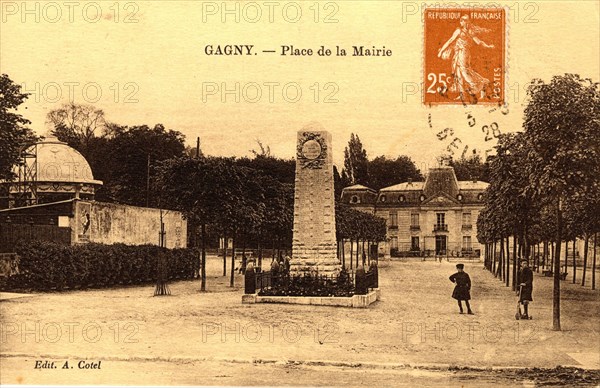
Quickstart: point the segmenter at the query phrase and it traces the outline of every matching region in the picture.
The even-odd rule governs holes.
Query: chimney
[[[412,178],[408,178],[408,185],[412,185]]]

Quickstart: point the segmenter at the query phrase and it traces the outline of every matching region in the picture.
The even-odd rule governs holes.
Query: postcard
[[[429,387],[534,386],[598,386],[600,382],[599,278],[600,160],[600,4],[594,1],[406,1],[318,0],[288,1],[80,0],[74,1],[0,0],[0,384],[8,386],[425,386]]]

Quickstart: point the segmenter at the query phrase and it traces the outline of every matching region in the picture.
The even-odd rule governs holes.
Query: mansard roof
[[[458,182],[453,167],[443,166],[445,167],[431,168],[429,171],[424,185],[423,192],[426,197],[430,197],[442,193],[448,194],[450,197],[455,198],[459,191]]]
[[[384,188],[381,189],[380,192],[399,191],[421,191],[423,188],[424,182],[405,182]]]
[[[344,190],[365,190],[376,191],[372,189],[363,185],[359,184],[355,184],[355,185],[350,186],[343,189]]]
[[[490,183],[479,181],[458,181],[453,168],[448,165],[430,169],[424,182],[414,182],[410,181],[383,188],[377,191],[359,184],[344,188],[342,192],[342,201],[347,203],[391,207],[421,206],[442,205],[477,204],[483,202],[483,193]]]
[[[486,189],[489,185],[489,183],[475,180],[476,181],[458,181],[458,185],[460,190],[478,190],[482,191]]]

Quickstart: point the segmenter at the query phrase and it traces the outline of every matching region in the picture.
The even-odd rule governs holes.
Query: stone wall
[[[122,243],[130,245],[141,245],[146,244],[159,245],[161,211],[157,209],[91,201],[80,201],[75,201],[73,216],[70,220],[73,243],[79,243],[92,242],[105,244]],[[180,212],[163,210],[162,216],[165,227],[165,247],[170,248],[178,248],[187,246],[187,222],[183,218]]]

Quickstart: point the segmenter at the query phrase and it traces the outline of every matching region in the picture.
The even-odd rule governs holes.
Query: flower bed
[[[355,293],[355,286],[352,277],[346,271],[341,271],[339,275],[333,276],[318,275],[309,273],[303,274],[271,274],[271,282],[270,287],[261,289],[257,292],[259,296],[299,296],[344,297],[352,297]]]

